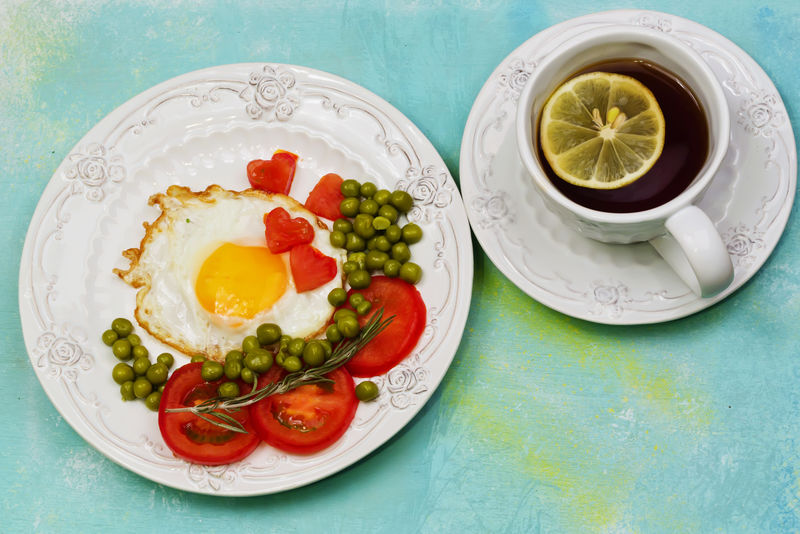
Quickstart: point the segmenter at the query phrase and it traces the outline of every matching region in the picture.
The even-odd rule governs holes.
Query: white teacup
[[[587,237],[607,243],[629,243],[649,241],[685,283],[698,295],[710,297],[724,290],[733,279],[733,267],[727,250],[716,228],[707,215],[694,204],[709,186],[721,163],[729,145],[730,121],[728,106],[720,84],[709,67],[695,51],[675,38],[655,30],[614,25],[586,31],[570,39],[547,56],[533,71],[520,95],[516,119],[518,149],[523,163],[541,192],[549,208],[560,216],[565,223]],[[709,150],[704,166],[686,189],[672,200],[646,211],[627,213],[613,213],[594,210],[573,202],[560,192],[550,181],[539,158],[536,122],[547,99],[569,76],[587,66],[607,60],[622,58],[641,58],[652,62],[670,71],[685,81],[700,101],[707,117],[709,130]]]

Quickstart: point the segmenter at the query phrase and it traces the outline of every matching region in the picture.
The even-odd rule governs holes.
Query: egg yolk
[[[284,293],[287,285],[287,274],[285,265],[279,255],[273,255],[267,247],[242,246],[231,243],[224,243],[207,257],[200,269],[195,286],[195,293],[202,307],[212,313],[225,316],[251,318],[263,310],[269,309]]]

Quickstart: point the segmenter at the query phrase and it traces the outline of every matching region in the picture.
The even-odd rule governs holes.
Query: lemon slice
[[[661,110],[652,92],[638,80],[624,75],[602,72],[591,72],[571,79],[562,85],[551,95],[542,112],[540,136],[543,153],[555,174],[571,184],[594,189],[616,189],[632,183],[646,173],[655,163],[664,148],[665,121]]]

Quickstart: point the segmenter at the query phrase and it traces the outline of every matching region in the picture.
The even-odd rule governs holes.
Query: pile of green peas
[[[410,245],[422,240],[422,230],[417,224],[409,223],[401,227],[398,223],[400,215],[410,211],[414,200],[408,192],[398,190],[391,192],[385,189],[378,189],[374,183],[368,182],[361,183],[352,179],[342,181],[341,192],[346,198],[340,203],[340,211],[343,217],[334,221],[330,239],[331,245],[348,250],[348,256],[343,268],[350,286],[355,289],[363,289],[369,286],[372,272],[382,270],[387,277],[399,277],[409,283],[416,284],[422,278],[422,268],[411,260]]]
[[[120,387],[120,391],[123,401],[143,399],[146,406],[153,411],[158,410],[162,394],[170,369],[174,363],[174,357],[169,353],[163,353],[158,356],[155,363],[151,363],[148,349],[141,344],[141,338],[133,332],[133,324],[126,318],[115,318],[111,324],[111,328],[103,332],[102,341],[111,348],[113,354],[120,362],[116,364],[112,370],[112,378]],[[132,360],[132,364],[125,363]]]
[[[204,361],[200,374],[204,380],[211,382],[225,378],[218,388],[218,394],[224,398],[237,397],[240,393],[236,380],[240,379],[249,384],[255,384],[259,375],[266,373],[276,364],[291,373],[322,365],[331,355],[333,351],[330,341],[314,339],[306,341],[302,338],[294,338],[284,334],[278,325],[271,323],[263,323],[257,329],[255,335],[246,336],[242,342],[241,350],[235,349],[227,352],[224,363],[205,360],[201,355],[192,361]]]
[[[328,295],[328,300],[331,305],[337,308],[349,302],[353,309],[345,308],[338,309],[333,316],[333,323],[327,328],[325,333],[327,341],[332,344],[338,343],[344,339],[349,339],[357,337],[360,333],[360,325],[358,320],[358,316],[367,314],[372,308],[372,303],[359,293],[355,292],[348,297],[346,291],[342,288],[335,288]]]

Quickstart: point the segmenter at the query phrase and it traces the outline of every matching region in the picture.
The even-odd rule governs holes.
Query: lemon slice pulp
[[[632,183],[642,176],[655,164],[663,149],[665,132],[665,121],[661,110],[652,92],[638,80],[626,75],[602,72],[591,72],[570,79],[558,88],[549,98],[542,112],[540,128],[540,144],[545,157],[556,175],[574,185],[597,189],[615,189]]]

